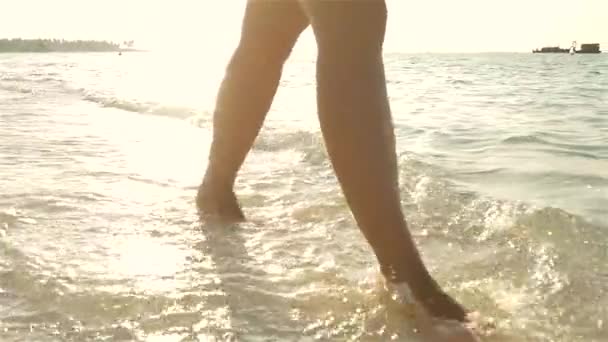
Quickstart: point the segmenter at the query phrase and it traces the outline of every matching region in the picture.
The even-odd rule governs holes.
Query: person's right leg
[[[279,83],[283,66],[300,34],[308,25],[308,19],[296,0],[248,0],[239,45],[230,62],[218,94],[213,121],[213,139],[209,156],[209,162],[204,179],[198,191],[196,202],[201,217],[211,216],[224,220],[240,220],[244,218],[233,191],[236,176],[260,129],[271,104]]]
[[[407,284],[416,298],[433,316],[465,321],[465,310],[449,296],[443,292],[427,271],[410,234],[401,210],[394,135],[385,79],[382,52],[386,21],[386,8],[384,0],[346,1],[302,0],[315,34],[318,46],[317,75],[317,95],[319,115],[328,153],[347,201],[360,228],[376,254],[383,273],[389,282],[396,284]]]

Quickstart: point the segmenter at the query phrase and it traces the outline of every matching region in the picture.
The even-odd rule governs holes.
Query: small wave
[[[39,83],[56,82],[62,82],[62,80],[55,78],[51,76],[47,75],[47,76],[39,78],[38,77],[35,81]]]
[[[202,128],[209,127],[212,121],[212,117],[213,116],[208,113],[200,113],[193,115],[186,118],[187,122],[192,125],[198,127]]]
[[[590,153],[568,149],[562,149],[553,148],[549,149],[539,149],[539,151],[543,151],[554,155],[560,155],[568,157],[577,157],[589,159],[596,160],[600,159],[600,157],[596,155]]]
[[[1,82],[2,81],[13,82],[22,82],[27,81],[29,80],[20,76],[10,76],[4,75],[0,77]]]
[[[508,208],[514,220],[539,210],[545,218],[547,212],[559,218],[568,217],[560,225],[565,226],[572,223],[569,219],[575,217],[579,225],[587,221],[586,219],[557,208],[540,209],[525,203],[487,198],[478,193],[463,190],[455,183],[449,180],[453,176],[452,172],[435,165],[421,161],[424,159],[410,153],[400,154],[400,185],[404,201],[408,204],[417,205],[419,213],[437,220],[434,224],[450,226],[454,218],[460,218],[470,222],[485,218],[490,209],[499,207]],[[573,179],[571,174],[559,172],[545,172],[534,177],[541,179],[552,179],[560,182]],[[590,184],[605,184],[606,177],[592,174],[578,176],[583,183]],[[468,171],[472,174],[486,174],[500,173],[509,170],[502,168],[492,168],[478,171]],[[464,211],[469,214],[463,216]],[[471,214],[477,217],[475,220]]]
[[[531,144],[548,146],[545,148],[541,148],[535,147],[536,150],[556,155],[560,155],[572,157],[578,157],[597,160],[597,159],[601,158],[606,149],[603,139],[587,139],[584,141],[580,141],[576,144],[572,143],[566,143],[558,141],[559,136],[555,136],[550,139],[544,139],[540,137],[532,135],[523,135],[519,136],[512,136],[502,140],[500,144],[509,145],[524,145]],[[552,134],[542,134],[550,137]]]
[[[258,137],[254,146],[255,149],[265,151],[276,151],[290,149],[295,149],[312,146],[317,147],[322,146],[322,138],[317,133],[306,131],[288,132],[286,133],[276,132],[266,132]]]
[[[183,119],[189,119],[193,117],[197,116],[197,111],[191,108],[183,107],[161,106],[157,106],[150,109],[147,113],[156,115],[165,116]]]
[[[185,107],[177,107],[159,105],[154,103],[136,101],[132,100],[120,99],[112,97],[106,97],[88,94],[90,95],[84,95],[84,100],[98,104],[105,108],[113,108],[136,113],[145,114],[150,114],[184,119],[196,116],[197,113],[194,109]]]
[[[473,83],[473,82],[469,80],[455,79],[451,79],[453,80],[449,80],[450,85],[451,84],[458,85],[472,85]]]
[[[502,139],[502,143],[507,144],[527,144],[531,143],[546,144],[550,144],[549,142],[540,138],[536,136],[530,135],[523,135],[519,136],[511,136],[503,140]]]
[[[23,83],[27,82],[40,83],[59,81],[62,81],[53,76],[58,76],[58,73],[34,73],[29,75],[34,77],[12,76],[1,76],[0,81],[6,82]]]
[[[584,95],[587,97],[595,98],[605,93],[607,88],[603,87],[599,87],[601,86],[594,87],[587,85],[580,85],[582,86],[577,86],[572,89],[577,92],[578,95]]]
[[[260,151],[272,152],[288,150],[292,150],[301,153],[301,161],[317,166],[324,165],[328,163],[328,159],[324,144],[323,139],[320,133],[307,131],[299,131],[295,132],[267,132],[259,136],[254,145],[254,149]]]
[[[459,172],[459,174],[464,175],[478,176],[479,175],[489,175],[498,174],[500,173],[508,170],[507,168],[499,167],[495,168],[493,168],[480,170],[464,171]]]
[[[23,94],[32,94],[34,93],[34,89],[23,85],[17,84],[0,84],[0,89],[6,90],[11,92],[15,92]]]
[[[113,98],[108,98],[99,96],[91,95],[85,95],[84,98],[87,101],[99,104],[103,107],[114,108],[132,112],[138,112],[143,113],[149,110],[150,106],[146,104],[142,103],[132,102],[124,100]]]

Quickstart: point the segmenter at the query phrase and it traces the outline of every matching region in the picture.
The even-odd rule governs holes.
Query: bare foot
[[[420,303],[428,312],[431,316],[442,319],[454,320],[461,322],[467,322],[467,313],[463,306],[456,302],[452,297],[441,290],[436,290],[429,294],[424,294],[418,298]]]
[[[417,332],[421,334],[424,342],[479,342],[479,339],[475,333],[475,327],[474,323],[469,322],[469,318],[465,312],[464,308],[449,296],[437,288],[433,289],[434,292],[438,292],[432,300],[427,299],[427,304],[423,303],[416,297],[408,284],[404,282],[400,283],[392,283],[388,282],[384,284],[394,300],[401,304],[407,304],[408,309],[413,309],[413,316],[416,322]],[[434,309],[436,312],[430,312],[429,307]],[[451,316],[454,318],[446,318]]]
[[[474,326],[457,321],[440,319],[432,316],[422,307],[414,304],[416,321],[420,334],[424,337],[423,340],[430,342],[480,342],[480,338],[476,335]]]
[[[240,222],[245,221],[245,217],[238,203],[238,201],[232,189],[221,190],[211,185],[210,182],[204,181],[199,188],[196,198],[196,203],[200,220],[215,220],[228,223]]]
[[[480,342],[480,339],[473,330],[463,323],[454,321],[443,321],[434,319],[426,323],[420,323],[417,313],[417,321],[420,328],[419,329],[422,336],[424,336],[424,341],[433,342]]]
[[[450,296],[440,289],[440,288],[432,279],[428,278],[425,284],[418,282],[412,286],[406,282],[398,283],[387,283],[387,288],[395,295],[394,297],[397,301],[409,304],[416,303],[421,306],[428,315],[438,319],[451,320],[461,322],[467,322],[467,313],[463,306],[458,303]]]

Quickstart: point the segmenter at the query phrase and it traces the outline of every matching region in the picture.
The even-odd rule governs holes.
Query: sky
[[[387,0],[389,14],[385,50],[403,52],[454,52],[529,51],[540,46],[559,45],[568,48],[574,39],[579,43],[594,42],[603,43],[604,50],[608,49],[608,0]],[[150,49],[187,49],[203,51],[210,48],[230,50],[237,43],[245,0],[0,0],[2,15],[0,22],[0,38],[50,38],[111,40],[115,41],[134,40],[138,46]],[[298,42],[300,49],[314,49],[314,40],[309,29]]]

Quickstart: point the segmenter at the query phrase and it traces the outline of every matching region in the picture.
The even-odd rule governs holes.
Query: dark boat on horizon
[[[580,50],[576,50],[575,53],[590,53],[592,54],[601,53],[600,46],[600,44],[599,43],[595,43],[593,44],[582,44]]]
[[[533,50],[533,53],[560,53],[581,54],[597,54],[601,53],[600,47],[600,43],[586,44],[581,44],[580,50],[576,50],[576,42],[573,42],[572,46],[569,49],[557,47],[545,47],[538,49]]]

